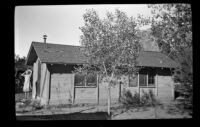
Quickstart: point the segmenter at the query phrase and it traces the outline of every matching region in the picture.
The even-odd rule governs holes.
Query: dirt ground
[[[156,109],[153,107],[145,107],[147,108],[142,107],[137,109],[135,108],[131,108],[127,110],[123,109],[117,110],[112,117],[113,120],[128,119],[175,119],[173,118],[178,119],[187,118],[191,118],[193,117],[189,115],[189,112],[183,112],[178,109],[177,109],[171,105],[166,105],[164,106],[160,106],[156,107]],[[123,111],[124,110],[126,111]],[[120,113],[117,113],[118,112]]]
[[[30,98],[29,100],[27,100],[27,101],[25,106],[16,106],[16,115],[18,120],[35,120],[40,119],[38,120],[51,119],[74,119],[105,119],[118,120],[129,119],[177,119],[192,118],[192,117],[189,113],[189,111],[183,110],[180,109],[175,106],[176,102],[172,102],[168,104],[158,105],[156,108],[152,107],[146,107],[134,108],[132,107],[127,109],[123,106],[117,103],[116,104],[112,104],[111,109],[111,118],[105,115],[107,110],[107,106],[106,104],[102,105],[88,104],[70,105],[58,106],[51,106],[39,109],[35,109],[31,104]],[[20,97],[16,97],[16,102],[18,103],[20,99]],[[77,115],[79,116],[83,116],[81,117],[73,117]],[[19,95],[23,98],[25,96],[21,95]],[[98,115],[96,114],[104,114],[104,115]],[[92,116],[94,117],[89,117]]]

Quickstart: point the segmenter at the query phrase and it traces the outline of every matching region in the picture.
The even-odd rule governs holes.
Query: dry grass
[[[116,108],[112,110],[113,113],[112,118],[113,120],[122,119],[173,119],[192,118],[192,117],[187,110],[182,110],[178,108],[175,104],[176,103],[171,103],[169,104],[157,105],[155,110],[155,107],[145,107],[133,108],[126,109],[122,107]]]
[[[15,102],[19,102],[25,98],[25,93],[19,93],[15,94]],[[32,95],[32,92],[29,92],[28,100],[30,100]]]

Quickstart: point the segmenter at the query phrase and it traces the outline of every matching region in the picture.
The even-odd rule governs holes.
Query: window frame
[[[76,85],[76,83],[74,83],[74,87],[76,87],[76,88],[96,88],[97,87],[97,75],[95,76],[96,77],[96,83],[91,83],[91,84],[95,84],[95,85],[87,85],[88,83],[87,83],[87,76],[84,76],[84,85]],[[74,78],[76,78],[75,75]],[[75,81],[75,79],[74,80]],[[76,75],[76,74],[75,74]]]
[[[156,85],[155,82],[155,76],[153,75],[149,75],[148,73],[148,87],[154,87]],[[154,83],[149,83],[152,81]]]
[[[147,75],[146,74],[139,74],[139,87],[149,87],[147,86],[148,83],[147,83]],[[141,80],[143,81],[145,81],[145,85],[143,85],[141,86]],[[142,77],[143,79],[141,79]],[[144,79],[146,79],[144,80]],[[142,83],[143,84],[143,83]]]
[[[140,81],[142,81],[140,79],[142,77],[141,74],[139,74],[139,87],[141,87],[141,88],[155,88],[156,87],[156,75],[151,75],[152,77],[150,78],[150,74],[148,73],[147,74],[142,74],[142,75],[145,75],[146,78],[145,79],[147,80],[145,81],[146,85],[143,85],[142,87]],[[154,83],[153,84],[149,83],[149,79],[152,79]],[[153,78],[152,78],[153,77]],[[151,85],[150,85],[151,84]]]

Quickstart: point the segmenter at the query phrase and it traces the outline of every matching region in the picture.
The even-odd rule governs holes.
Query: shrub
[[[31,104],[34,109],[40,109],[44,107],[41,105],[40,106],[40,101],[38,100],[33,100]]]
[[[127,106],[131,106],[138,107],[140,103],[140,100],[139,95],[136,91],[134,95],[132,95],[132,94],[129,90],[127,91],[123,91],[123,94],[121,100],[120,98],[121,103]]]
[[[156,101],[155,96],[152,90],[148,90],[150,91],[148,92],[141,91],[143,92],[143,94],[140,100],[140,105],[143,106],[155,106],[156,102],[157,104],[157,99]]]
[[[140,97],[139,93],[135,92],[135,93],[133,96],[132,93],[128,90],[126,91],[124,91],[122,96],[120,100],[121,103],[127,107],[128,105],[128,107],[131,106],[135,107],[144,106],[155,106],[157,103],[157,101],[154,94],[152,90],[149,90],[149,92],[144,92],[143,90],[143,95]]]
[[[192,109],[193,107],[193,88],[191,84],[183,83],[181,84],[180,84],[179,88],[175,89],[179,92],[180,92],[180,96],[184,97],[183,98],[183,100],[179,103],[186,109]]]

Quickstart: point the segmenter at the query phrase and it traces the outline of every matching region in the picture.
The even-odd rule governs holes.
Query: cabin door
[[[71,103],[72,99],[71,91],[72,79],[72,74],[62,74],[56,73],[51,75],[50,96],[50,103],[59,104],[66,104]]]

